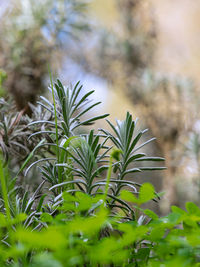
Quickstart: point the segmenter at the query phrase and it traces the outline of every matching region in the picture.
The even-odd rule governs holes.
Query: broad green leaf
[[[152,230],[148,236],[148,238],[149,240],[154,242],[159,240],[162,239],[165,233],[165,229],[164,225],[157,225],[159,226],[154,226]]]
[[[46,213],[42,213],[41,217],[39,218],[44,222],[49,223],[53,221],[53,218],[50,214]]]
[[[166,217],[168,221],[168,223],[170,223],[174,225],[176,225],[180,222],[180,218],[183,216],[179,213],[173,212],[168,215]]]
[[[136,198],[134,194],[129,191],[125,190],[122,190],[120,194],[120,198],[123,200],[134,203],[138,204],[141,202],[137,199],[139,198]]]
[[[141,186],[139,194],[139,200],[141,204],[144,203],[145,203],[151,200],[155,197],[155,191],[153,185],[149,183],[145,183]]]
[[[200,216],[200,210],[197,205],[196,205],[192,202],[187,202],[186,204],[186,208],[190,214],[194,214]]]
[[[182,215],[186,215],[186,212],[180,208],[176,206],[171,206],[172,213],[173,212],[178,213]]]
[[[159,218],[158,215],[151,210],[150,209],[146,209],[142,211],[145,213],[143,214],[147,214],[146,215],[154,220],[158,219]]]

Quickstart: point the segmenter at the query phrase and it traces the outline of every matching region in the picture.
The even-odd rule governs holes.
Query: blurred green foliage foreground
[[[82,93],[82,86],[78,83],[72,88],[65,88],[58,79],[55,84],[51,81],[50,90],[52,94],[53,103],[41,96],[38,106],[31,106],[34,116],[30,118],[22,113],[12,114],[12,109],[7,109],[6,102],[1,98],[1,120],[0,143],[2,150],[0,162],[0,258],[0,266],[46,266],[50,267],[75,266],[200,266],[200,209],[192,202],[186,203],[186,211],[175,206],[171,206],[171,213],[164,217],[160,217],[151,210],[144,208],[144,204],[150,201],[158,202],[162,194],[156,193],[153,186],[149,183],[140,184],[134,182],[134,177],[138,172],[159,170],[166,169],[161,165],[164,158],[148,156],[141,152],[144,146],[155,139],[140,142],[146,130],[140,131],[128,111],[123,121],[116,121],[116,126],[107,120],[110,130],[100,129],[96,134],[93,129],[88,132],[82,127],[91,125],[97,120],[106,118],[108,114],[91,117],[87,113],[100,103],[93,103],[87,99],[94,92]],[[33,169],[38,166],[41,176]],[[154,161],[154,165],[148,164]]]

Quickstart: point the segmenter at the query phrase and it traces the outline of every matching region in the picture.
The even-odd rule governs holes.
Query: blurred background
[[[11,94],[19,111],[26,107],[28,102],[35,103],[38,95],[47,92],[46,88],[49,82],[48,64],[55,77],[59,77],[64,84],[75,84],[79,79],[86,90],[96,89],[95,98],[103,102],[96,111],[97,115],[108,111],[111,121],[125,118],[126,111],[130,111],[134,118],[139,117],[139,128],[149,128],[148,137],[156,136],[156,141],[149,146],[147,153],[165,157],[167,170],[163,172],[146,173],[141,176],[131,178],[138,181],[149,181],[153,183],[158,191],[166,191],[159,208],[164,212],[168,210],[171,204],[183,206],[185,201],[193,201],[199,204],[200,196],[200,119],[199,112],[200,94],[200,79],[199,75],[200,57],[200,33],[199,22],[200,2],[188,0],[85,0],[45,0],[41,1],[29,0],[0,0],[0,96],[6,97]],[[95,127],[108,127],[103,122]],[[31,117],[31,110],[26,108],[26,113]]]

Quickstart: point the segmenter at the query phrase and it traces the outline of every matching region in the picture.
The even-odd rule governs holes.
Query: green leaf
[[[134,194],[129,191],[126,190],[122,190],[120,194],[120,198],[123,200],[134,203],[139,204],[140,202],[135,196]]]
[[[192,202],[187,202],[186,204],[186,208],[190,214],[192,214],[199,215],[200,217],[200,210],[197,205],[196,205]]]
[[[89,125],[93,124],[94,121],[102,119],[110,115],[108,114],[103,114],[105,115],[96,116],[89,119],[84,120],[86,121],[80,122],[77,126],[76,124],[73,128],[72,126],[72,130],[73,130],[79,126],[82,125]]]
[[[185,211],[180,208],[176,206],[171,206],[171,208],[172,212],[182,214],[180,215],[184,215],[187,213]]]
[[[143,262],[147,260],[149,256],[150,252],[150,249],[148,248],[142,248],[140,249],[139,249],[136,255],[136,258],[142,260]]]
[[[42,221],[43,222],[49,223],[53,221],[53,218],[50,214],[46,213],[42,213],[41,217],[40,218]]]
[[[21,214],[17,214],[15,218],[11,220],[11,223],[14,224],[20,223],[26,220],[27,216],[25,213],[19,213]]]
[[[179,223],[180,222],[181,214],[179,213],[174,212],[170,213],[170,214],[166,216],[168,224],[169,223],[175,225]]]
[[[147,202],[151,200],[155,197],[155,193],[153,185],[152,185],[149,183],[144,183],[140,188],[139,196],[137,199],[134,194],[128,191],[124,190],[122,190],[120,195],[123,200],[138,204],[140,205]]]
[[[158,240],[163,239],[163,237],[165,233],[165,228],[164,224],[160,224],[162,225],[154,226],[153,228],[148,237],[148,239],[152,242],[153,240],[153,242]]]
[[[158,219],[159,218],[158,215],[151,210],[150,209],[146,209],[142,211],[145,213],[143,214],[147,214],[146,215],[154,220]]]
[[[155,197],[155,191],[153,185],[149,183],[144,183],[140,188],[139,196],[139,200],[141,204],[144,203],[145,203],[151,200]]]

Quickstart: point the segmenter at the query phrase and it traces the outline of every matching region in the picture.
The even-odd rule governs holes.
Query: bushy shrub
[[[87,112],[100,103],[92,104],[87,98],[94,92],[82,93],[82,87],[78,83],[72,88],[65,88],[59,80],[53,85],[51,81],[50,89],[54,103],[43,97],[38,103],[39,107],[32,107],[36,120],[30,122],[26,129],[29,133],[29,141],[36,145],[29,154],[14,178],[10,177],[8,169],[0,160],[1,193],[0,234],[0,266],[142,266],[198,266],[200,251],[200,209],[193,203],[186,203],[187,212],[173,205],[171,214],[160,218],[151,210],[143,208],[143,204],[152,201],[159,201],[160,196],[150,183],[140,184],[134,182],[134,173],[150,170],[163,170],[163,166],[145,166],[140,162],[163,161],[160,157],[150,157],[139,151],[154,138],[141,143],[140,139],[146,131],[137,131],[136,123],[128,111],[124,121],[116,121],[116,127],[107,119],[111,130],[99,129],[96,133],[93,129],[88,132],[82,127],[92,125],[96,120],[106,118],[108,114],[86,118]],[[36,164],[39,168],[42,176],[42,181],[36,190],[29,188],[29,192],[20,186],[19,176],[26,168],[25,177]],[[12,144],[5,123],[1,123],[1,144],[5,156],[9,158],[9,150]],[[22,127],[17,123],[14,128]]]

